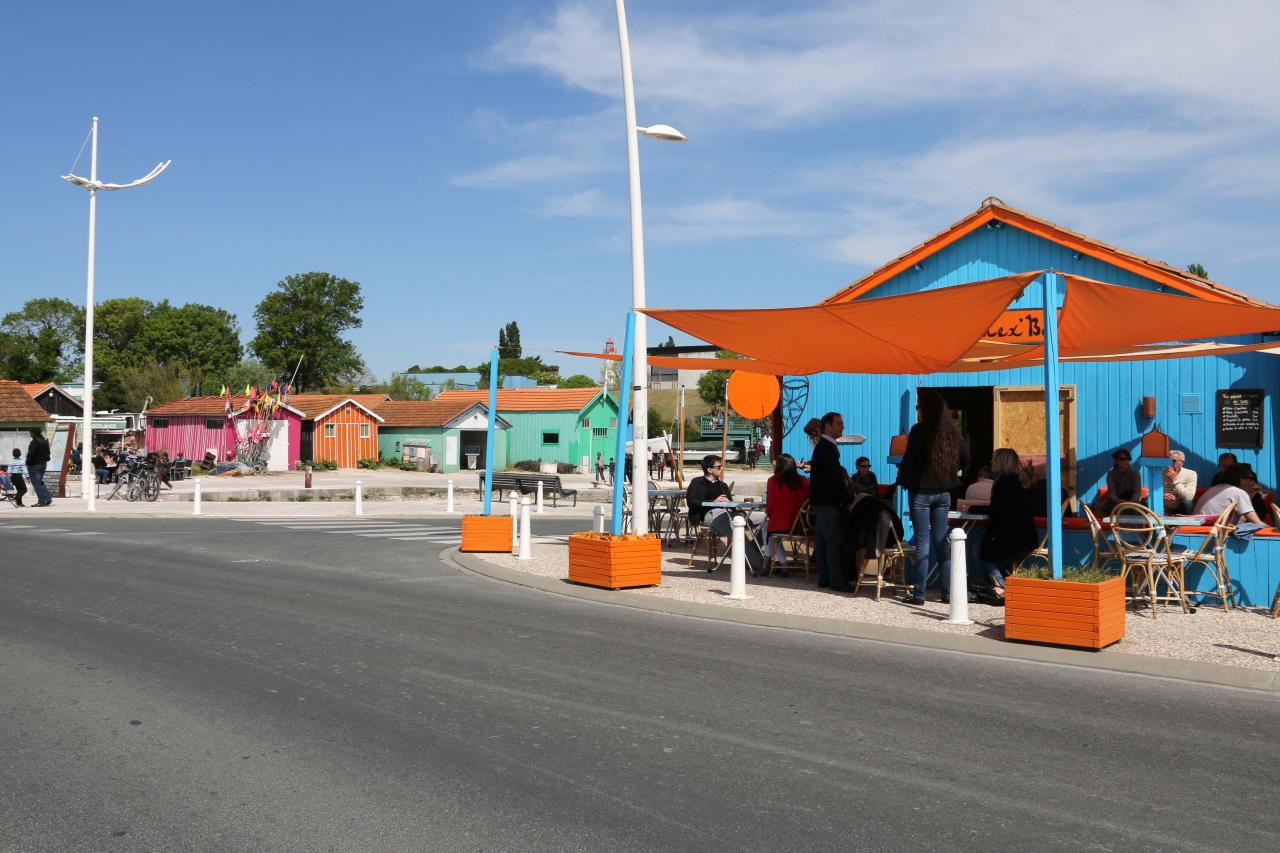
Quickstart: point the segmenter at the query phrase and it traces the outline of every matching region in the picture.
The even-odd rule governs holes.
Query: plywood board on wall
[[[1045,419],[1044,390],[1039,387],[997,387],[994,394],[996,447],[1010,447],[1024,457],[1036,457],[1043,461],[1045,454]],[[1063,386],[1060,390],[1059,418],[1063,455],[1068,463],[1065,476],[1067,488],[1074,492],[1076,460],[1076,432],[1075,428],[1076,408],[1074,386]]]

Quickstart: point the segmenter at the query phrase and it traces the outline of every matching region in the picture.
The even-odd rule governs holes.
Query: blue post
[[[491,515],[491,499],[495,436],[497,414],[496,409],[499,368],[499,352],[496,347],[491,350],[491,359],[489,383],[489,407],[486,436],[485,471],[484,503],[483,512],[486,516]]]
[[[615,536],[623,533],[624,471],[626,449],[628,444],[630,396],[632,365],[631,367],[636,317],[634,312],[627,313],[622,360],[622,369],[619,391],[618,428],[616,434],[611,531]],[[637,458],[632,464],[643,464]]]
[[[1057,273],[1047,272],[1042,276],[1044,315],[1044,370],[1046,429],[1046,469],[1048,504],[1047,513],[1049,559],[1054,578],[1061,578],[1063,574],[1063,532],[1062,528],[1060,451],[1061,445],[1059,408],[1060,404],[1060,377],[1058,335],[1058,300]]]

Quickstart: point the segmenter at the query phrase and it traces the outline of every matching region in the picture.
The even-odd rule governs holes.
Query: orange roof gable
[[[824,303],[847,302],[862,296],[889,279],[988,223],[999,221],[1182,292],[1212,302],[1241,302],[1265,306],[1266,303],[1168,264],[1126,251],[1062,227],[1054,223],[1008,206],[994,196],[986,199],[978,210],[895,259],[825,299]]]
[[[22,384],[11,380],[0,380],[0,423],[21,424],[44,423],[50,420],[49,415],[34,400]]]
[[[602,387],[577,389],[498,389],[497,394],[497,408],[499,412],[536,411],[581,411],[600,394]],[[450,390],[441,392],[435,399],[441,401],[465,400],[469,403],[481,402],[488,405],[489,390]]]
[[[368,411],[376,412],[377,406],[391,398],[384,394],[295,394],[290,397],[290,405],[302,412],[305,419],[312,419],[327,412],[347,400],[352,400]]]
[[[424,427],[443,426],[474,406],[476,402],[459,399],[436,399],[428,401],[382,401],[375,408],[376,413],[384,418],[384,426],[401,426]]]

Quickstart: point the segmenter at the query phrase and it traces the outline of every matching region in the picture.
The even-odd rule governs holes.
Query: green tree
[[[589,376],[582,374],[575,374],[559,381],[558,388],[582,388],[597,387],[598,383]]]
[[[731,370],[711,370],[699,378],[697,388],[699,396],[703,401],[712,404],[721,404],[725,402],[727,383]],[[719,350],[718,358],[733,359],[739,359],[743,356],[727,350]]]
[[[3,369],[7,378],[25,382],[70,381],[82,370],[84,313],[82,309],[67,300],[58,298],[38,298],[27,301],[20,310],[6,314],[0,321],[0,356],[4,358]]]
[[[285,278],[258,305],[254,314],[258,332],[249,346],[253,354],[272,370],[291,373],[300,355],[302,359],[295,384],[301,389],[313,389],[358,374],[365,365],[353,343],[342,337],[344,331],[362,326],[360,315],[363,305],[360,284],[327,273],[311,272]]]
[[[94,325],[95,359],[95,372],[104,383],[116,372],[128,366],[136,366],[147,359],[147,353],[137,342],[148,317],[155,308],[154,304],[148,300],[137,297],[104,300],[96,305]]]
[[[243,393],[244,387],[268,388],[272,381],[288,382],[289,376],[275,373],[256,359],[244,359],[219,371],[206,375],[204,382],[204,394],[217,394],[224,385],[235,394]]]
[[[103,408],[137,412],[141,410],[148,396],[152,398],[150,405],[154,406],[183,397],[189,381],[177,365],[160,363],[155,358],[149,358],[136,365],[125,366],[116,370],[108,380],[104,380],[102,391]]]
[[[238,324],[234,315],[222,309],[194,303],[176,307],[163,300],[146,317],[133,344],[160,364],[175,366],[181,376],[189,382],[189,392],[195,395],[208,392],[205,382],[206,377],[223,373],[240,362],[242,354]]]
[[[511,321],[499,331],[498,345],[499,359],[520,359],[522,355],[522,349],[518,325],[516,321]]]
[[[525,376],[533,378],[540,384],[548,384],[553,385],[559,382],[559,369],[557,365],[544,364],[539,355],[527,358],[513,358],[507,359],[499,358],[499,376]],[[474,369],[480,373],[477,388],[488,388],[490,362],[485,361]]]
[[[409,400],[426,401],[432,398],[431,389],[424,383],[416,378],[393,372],[390,379],[387,383],[373,386],[371,390],[377,393],[384,393],[388,395],[394,400]]]
[[[1207,279],[1208,275],[1206,268],[1202,265],[1198,263],[1191,263],[1187,268],[1188,272],[1199,277]]]
[[[670,334],[666,341],[657,345],[656,349],[663,350],[675,350],[677,346],[672,336]]]

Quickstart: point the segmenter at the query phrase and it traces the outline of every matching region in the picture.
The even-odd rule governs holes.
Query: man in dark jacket
[[[731,499],[729,488],[723,480],[724,469],[722,459],[716,455],[708,455],[703,458],[701,465],[704,475],[691,479],[686,491],[689,520],[694,526],[699,526],[703,523],[708,512],[715,508],[714,503],[727,501]]]
[[[810,504],[815,520],[815,546],[819,586],[842,592],[851,592],[855,589],[848,581],[843,571],[840,513],[846,498],[847,473],[840,463],[836,440],[842,436],[844,426],[842,416],[835,412],[829,412],[821,418],[821,432],[812,454],[810,464]]]
[[[50,459],[50,447],[40,428],[30,428],[32,438],[28,446],[26,458],[26,465],[30,481],[37,498],[36,507],[46,507],[52,503],[50,495],[44,481],[44,475],[46,467]]]

